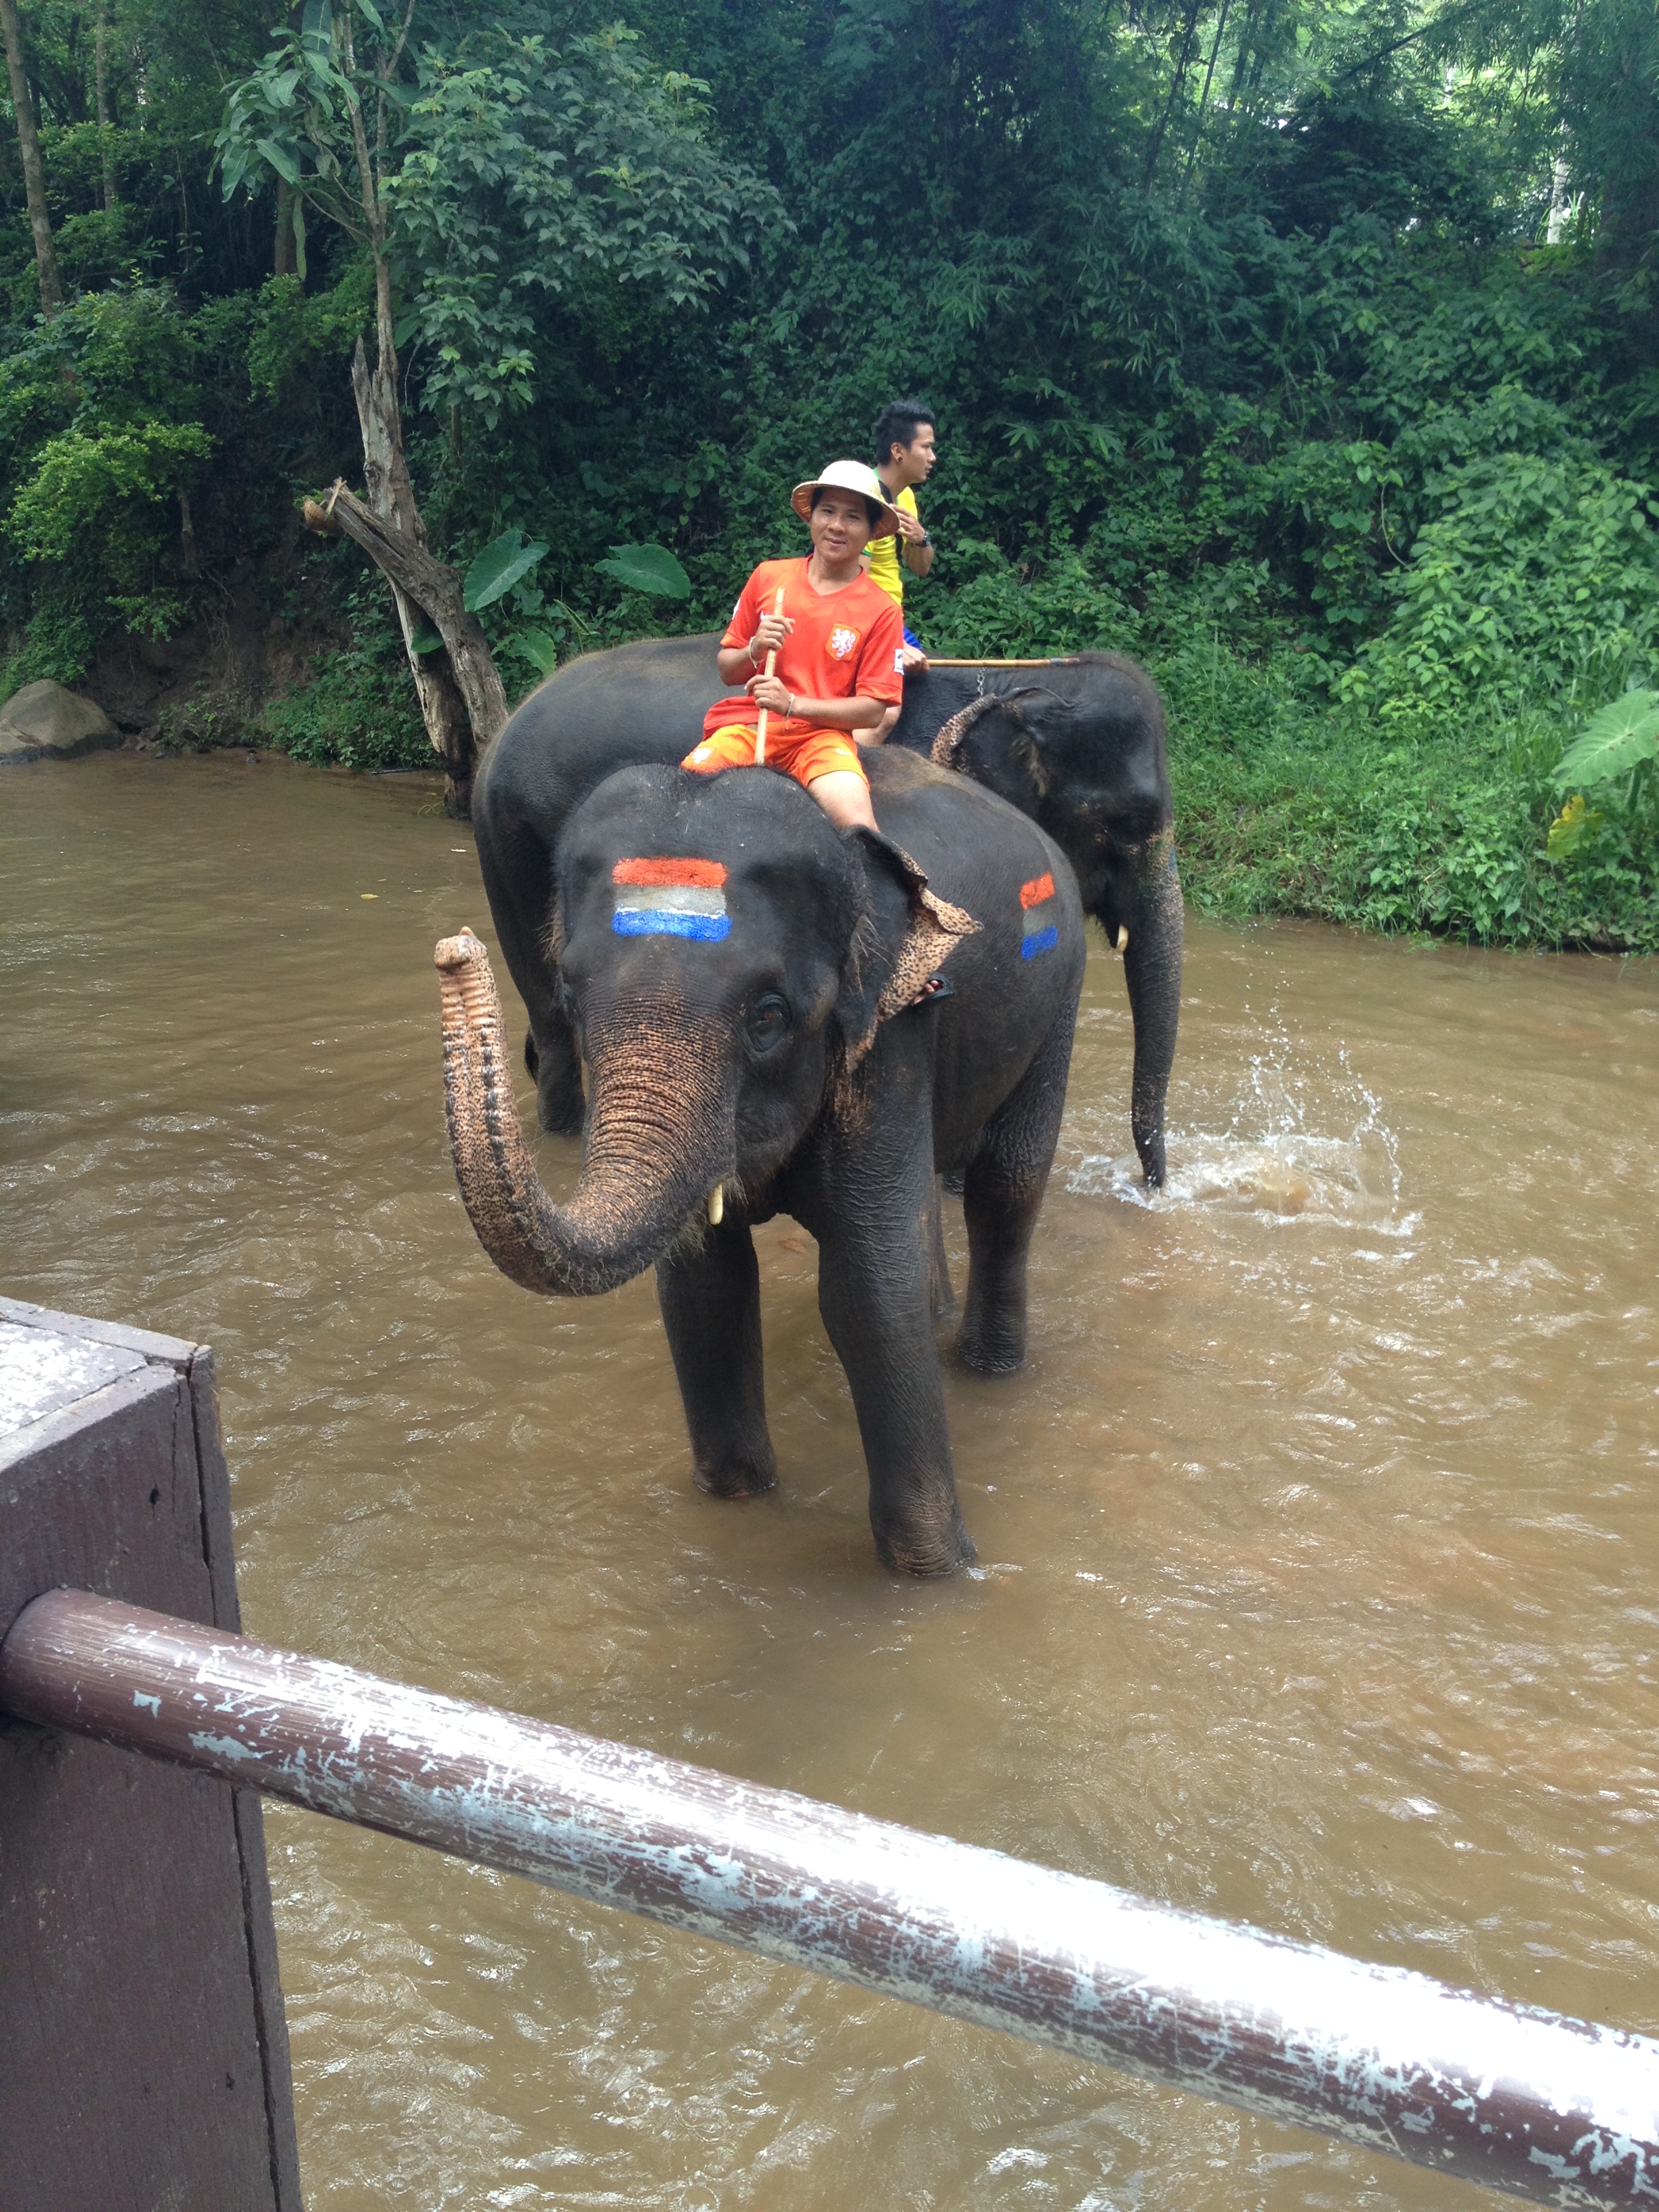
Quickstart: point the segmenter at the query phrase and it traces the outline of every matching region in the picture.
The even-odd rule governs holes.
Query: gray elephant
[[[1085,653],[1035,666],[937,669],[907,678],[903,712],[888,743],[939,760],[991,788],[1041,825],[1065,854],[1088,913],[1123,954],[1134,1030],[1131,1127],[1149,1186],[1164,1180],[1164,1109],[1178,1026],[1182,932],[1162,703],[1145,672],[1117,653]],[[490,749],[477,783],[473,813],[481,866],[509,967],[530,1014],[526,1057],[537,1079],[542,1127],[550,1131],[579,1129],[583,1109],[580,1073],[545,938],[546,886],[558,827],[585,793],[623,762],[678,763],[702,737],[703,712],[720,690],[713,635],[640,643],[579,659],[559,671],[520,706]]]
[[[917,1576],[951,1573],[975,1557],[956,1498],[933,1326],[937,1170],[962,1174],[971,1264],[957,1349],[972,1369],[1004,1373],[1025,1358],[1025,1262],[1060,1127],[1085,951],[1081,903],[1061,853],[1033,823],[978,786],[891,747],[867,757],[882,835],[838,832],[803,788],[763,768],[702,777],[661,766],[623,769],[598,785],[560,827],[550,877],[538,852],[500,926],[536,910],[556,951],[560,1019],[589,1080],[581,1180],[568,1207],[550,1202],[520,1137],[500,1016],[482,946],[468,933],[440,945],[450,1140],[465,1204],[487,1251],[512,1279],[545,1294],[600,1293],[653,1265],[701,1488],[727,1498],[769,1491],[777,1478],[765,1420],[754,1224],[787,1212],[818,1240],[820,1313],[848,1378],[869,1472],[871,1522],[882,1561]]]

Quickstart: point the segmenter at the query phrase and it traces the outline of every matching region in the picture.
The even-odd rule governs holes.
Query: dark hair
[[[873,534],[884,520],[884,509],[877,501],[865,495],[860,495],[863,499],[871,531]],[[821,499],[827,491],[845,489],[839,486],[818,484],[813,487],[809,500],[809,514],[815,511]]]
[[[933,410],[920,400],[896,400],[885,404],[876,419],[872,435],[875,452],[875,465],[878,469],[886,465],[890,459],[890,448],[895,443],[908,448],[914,441],[921,426],[936,427],[936,418]]]

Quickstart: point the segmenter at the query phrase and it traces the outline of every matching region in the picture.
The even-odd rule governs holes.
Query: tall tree
[[[33,240],[42,310],[47,317],[54,315],[63,304],[63,291],[46,200],[38,132],[25,67],[21,29],[15,0],[0,0],[0,31],[3,32],[9,85],[19,141],[28,217]]]
[[[107,46],[110,25],[109,0],[98,0],[94,39],[94,64],[96,112],[100,139],[101,181],[105,211],[112,213],[116,202],[115,184],[111,149],[112,125],[107,85]]]
[[[229,95],[219,142],[225,193],[272,175],[289,185],[296,216],[307,209],[353,239],[370,258],[374,277],[374,360],[360,338],[352,362],[368,499],[337,494],[322,515],[362,545],[389,580],[429,738],[446,763],[453,805],[464,808],[474,761],[506,718],[505,690],[458,572],[429,554],[404,447],[398,343],[398,298],[409,335],[428,348],[426,402],[495,422],[538,396],[537,302],[572,299],[597,271],[654,289],[665,308],[701,303],[724,271],[738,264],[771,194],[706,143],[692,81],[650,68],[621,30],[550,41],[546,11],[510,1],[485,25],[457,32],[446,21],[413,46],[414,0],[398,21],[383,21],[373,0],[352,0],[336,15],[327,0],[307,0],[301,21]],[[420,615],[436,626],[441,649],[416,650]]]

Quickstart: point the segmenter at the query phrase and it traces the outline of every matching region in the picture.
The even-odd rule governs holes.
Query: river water
[[[1130,1171],[1127,1012],[1116,961],[1092,956],[1061,1155],[1034,1255],[1032,1365],[1012,1381],[948,1380],[960,1486],[983,1567],[947,1586],[902,1584],[875,1567],[851,1407],[815,1314],[813,1248],[787,1221],[759,1232],[779,1494],[736,1507],[696,1493],[650,1279],[582,1304],[532,1299],[486,1263],[457,1203],[443,1140],[433,941],[487,915],[471,845],[423,781],[353,779],[239,756],[33,765],[0,779],[5,1024],[0,1127],[6,1291],[211,1341],[217,1355],[248,1632],[1475,1986],[1650,2032],[1659,2029],[1659,1507],[1656,1507],[1659,976],[1652,965],[1367,941],[1309,926],[1192,927],[1165,1193],[1150,1204]],[[957,2208],[1174,2211],[1479,2205],[1483,2193],[281,1807],[266,1815],[311,2212],[463,2208]],[[569,1175],[572,1146],[544,1142],[549,1180]]]

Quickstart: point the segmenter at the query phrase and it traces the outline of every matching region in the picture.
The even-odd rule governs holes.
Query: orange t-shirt
[[[807,581],[807,558],[763,562],[746,582],[721,641],[723,647],[744,647],[755,635],[763,615],[773,611],[779,586],[784,590],[783,612],[795,624],[779,653],[775,674],[791,693],[805,698],[871,697],[890,705],[902,702],[902,613],[891,597],[863,574],[838,591],[822,594]],[[759,708],[745,693],[718,701],[704,717],[705,738],[724,726],[757,723]],[[807,716],[784,717],[769,715],[769,730],[781,738],[803,738],[818,727]],[[839,732],[856,739],[860,732]]]

